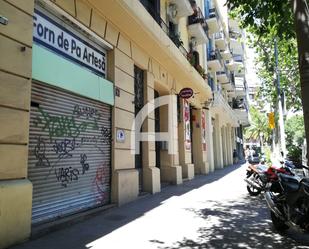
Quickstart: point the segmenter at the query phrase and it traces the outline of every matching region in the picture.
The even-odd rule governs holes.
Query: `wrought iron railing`
[[[243,56],[241,55],[233,55],[233,58],[235,62],[243,62]]]
[[[215,33],[214,37],[215,35],[215,39],[225,39],[225,35],[223,31],[221,31],[216,33]]]
[[[219,20],[219,16],[217,11],[216,8],[213,8],[209,9],[209,14],[208,18],[217,18],[217,20]]]
[[[159,12],[156,11],[152,8],[150,6],[144,5],[142,1],[141,2],[149,14],[151,15],[161,28],[173,42],[182,54],[188,59],[188,55],[189,53],[183,45],[183,43],[180,38],[179,34],[171,30],[169,25],[167,25],[161,17]],[[208,27],[204,17],[201,11],[198,7],[199,12],[198,17],[199,19],[191,20],[197,22],[202,23],[202,26],[208,38]],[[201,74],[204,79],[207,77],[203,76],[196,66],[195,69],[199,74]]]
[[[223,68],[225,66],[223,60],[223,59],[219,51],[216,49],[215,51],[211,51],[208,55],[208,58],[206,58],[210,61],[215,60],[219,60],[219,62]]]
[[[227,78],[231,79],[230,78],[230,74],[225,64],[223,63],[222,62],[223,66],[223,70],[216,73],[218,75],[226,74]]]
[[[208,26],[201,10],[199,7],[196,7],[194,11],[194,14],[188,17],[188,25],[197,24],[195,23],[200,23],[208,39],[209,39],[208,30]]]
[[[242,37],[242,34],[241,33],[236,31],[230,30],[229,33],[230,38],[237,39]]]

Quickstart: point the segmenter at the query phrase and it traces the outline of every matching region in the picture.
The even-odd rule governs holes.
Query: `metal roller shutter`
[[[43,84],[32,82],[30,129],[28,176],[33,185],[33,201],[32,220],[33,224],[45,222],[90,208],[110,203],[110,181],[111,141],[111,109],[109,105],[92,100]]]

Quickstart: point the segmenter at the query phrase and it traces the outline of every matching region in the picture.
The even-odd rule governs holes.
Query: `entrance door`
[[[144,105],[144,71],[136,66],[134,66],[134,71],[135,79],[134,77],[134,82],[135,102],[134,100],[135,106],[135,117],[143,107]],[[139,172],[139,187],[140,193],[142,190],[142,178],[143,180],[142,173],[142,169],[143,165],[142,154],[143,153],[142,148],[142,142],[140,142],[140,153],[135,155],[135,167]]]

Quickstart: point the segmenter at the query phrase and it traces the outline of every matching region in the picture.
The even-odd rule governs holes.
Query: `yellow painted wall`
[[[147,81],[147,100],[151,99],[151,92],[155,87],[166,93],[176,93],[183,87],[192,85],[196,92],[200,92],[193,101],[198,106],[210,93],[197,73],[173,44],[167,36],[163,34],[161,29],[146,12],[138,12],[144,17],[145,25],[153,24],[152,32],[160,37],[160,45],[144,37],[145,31],[136,26],[124,25],[118,23],[127,23],[127,12],[122,8],[127,4],[134,6],[138,4],[136,0],[118,1],[112,1],[107,5],[105,1],[91,0],[53,0],[55,4],[112,45],[114,49],[108,52],[109,59],[108,66],[108,79],[114,82],[120,91],[120,98],[115,97],[115,106],[113,110],[113,126],[112,201],[123,204],[136,198],[138,194],[138,175],[134,163],[134,156],[129,153],[131,126],[134,116],[134,105],[131,101],[134,97],[134,64],[148,72]],[[5,187],[0,191],[0,200],[6,199],[11,201],[0,204],[0,213],[6,216],[0,215],[0,248],[27,238],[30,232],[32,190],[31,184],[27,179],[27,170],[30,94],[31,85],[32,39],[32,18],[34,6],[34,0],[21,1],[17,0],[2,0],[0,4],[1,14],[9,18],[9,25],[0,27],[0,119],[2,126],[0,130],[0,157],[2,158],[0,170],[0,184]],[[159,191],[158,182],[160,175],[155,167],[153,144],[149,144],[147,148],[145,171],[150,183],[148,187],[150,192]],[[170,169],[163,169],[169,174],[168,178],[175,183],[182,183],[178,155],[174,156],[168,156],[167,161],[174,167]],[[116,129],[124,129],[128,140],[122,145],[115,140]],[[185,45],[188,49],[188,35],[186,31],[186,17],[180,20],[181,30]],[[149,118],[148,129],[153,126],[153,113]],[[166,0],[161,0],[161,8],[167,8]],[[11,232],[13,227],[17,227],[15,236]],[[10,210],[21,215],[10,215]],[[11,198],[18,198],[20,201],[12,202]],[[165,52],[170,51],[167,59]],[[7,193],[13,193],[10,199]],[[179,61],[175,64],[174,57]],[[179,140],[175,137],[175,144]],[[159,52],[154,54],[154,50]],[[21,220],[23,225],[19,225]]]
[[[28,147],[29,118],[30,100],[32,53],[32,33],[33,11],[34,1],[30,0],[26,1],[7,0],[0,2],[1,15],[8,18],[8,25],[0,25],[0,121],[1,125],[0,134],[0,156],[1,160],[0,165],[0,248],[4,248],[17,242],[25,240],[30,235],[32,190],[32,184],[26,179],[27,175]]]

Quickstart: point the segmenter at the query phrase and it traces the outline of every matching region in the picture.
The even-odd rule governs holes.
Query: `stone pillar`
[[[153,194],[161,191],[160,169],[156,167],[156,159],[155,142],[150,140],[142,142],[143,150],[143,191],[148,192]],[[145,91],[144,98],[145,103],[148,103],[149,101],[154,99],[154,78],[152,74],[148,72],[145,72],[145,88],[144,86]],[[143,131],[146,132],[155,132],[155,125],[154,112],[152,112],[146,119],[144,122]]]
[[[110,71],[109,75],[110,79],[114,79],[115,85],[119,90],[120,95],[115,97],[115,104],[113,108],[112,122],[113,138],[116,135],[117,129],[124,130],[126,139],[124,143],[119,143],[114,139],[112,145],[112,183],[111,196],[112,202],[118,205],[122,205],[137,198],[139,193],[139,174],[135,167],[135,156],[131,150],[131,134],[135,132],[135,128],[132,129],[133,121],[135,117],[134,112],[134,86],[134,62],[130,57],[116,48],[112,51],[109,51],[109,63],[108,67]]]
[[[233,152],[232,137],[232,129],[230,124],[228,124],[227,127],[227,133],[228,149],[228,165],[232,165],[233,163]]]
[[[32,39],[34,0],[29,0],[26,4],[22,1],[0,1],[0,5],[1,15],[9,19],[8,25],[0,25],[0,123],[0,156],[1,160],[0,165],[0,248],[5,248],[27,239],[31,232],[32,186],[31,182],[27,179],[28,165],[29,122],[30,116],[31,82],[32,78]]]
[[[180,107],[181,119],[178,125],[178,132],[179,142],[178,140],[179,146],[179,158],[180,164],[182,168],[182,176],[183,178],[192,179],[194,178],[194,166],[191,159],[192,147],[192,145],[193,141],[189,142],[189,145],[186,138],[186,126],[185,122],[184,103],[185,103],[183,99],[180,99]],[[188,126],[187,129],[191,129]],[[190,119],[190,115],[189,113],[189,117]],[[190,121],[189,119],[189,123],[190,125]]]
[[[209,166],[209,171],[212,172],[213,172],[215,168],[214,157],[214,149],[215,151],[213,140],[213,127],[212,122],[211,115],[209,110],[205,109],[204,112],[205,112],[206,122],[206,145],[207,159]]]
[[[216,149],[216,159],[217,165],[215,165],[216,169],[220,169],[223,168],[224,163],[223,160],[223,155],[222,136],[220,124],[219,115],[216,115],[215,122],[215,131]]]
[[[179,164],[178,136],[177,110],[177,101],[176,96],[170,106],[164,106],[160,107],[160,128],[161,132],[168,132],[171,134],[172,138],[169,145],[173,150],[175,154],[168,154],[168,150],[161,150],[161,177],[162,181],[169,182],[173,184],[182,184],[182,168]],[[169,120],[171,123],[171,130],[168,130],[168,124]],[[168,108],[171,108],[169,113]]]
[[[221,127],[222,137],[222,143],[223,159],[223,166],[227,166],[227,146],[226,127],[224,126]]]
[[[193,122],[193,141],[192,145],[194,162],[195,173],[198,174],[206,174],[209,172],[209,168],[207,160],[207,155],[206,126],[206,121],[205,114],[203,109],[195,109],[197,110],[193,110],[193,115],[192,115],[194,119]]]

